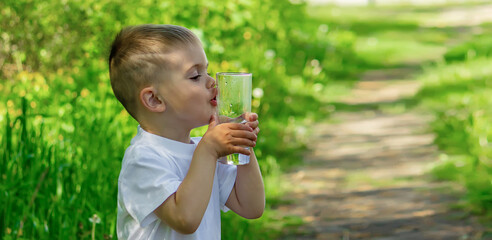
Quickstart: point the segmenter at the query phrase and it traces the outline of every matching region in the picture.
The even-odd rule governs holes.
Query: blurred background
[[[434,0],[430,1],[422,0],[308,0],[307,2],[311,5],[326,5],[328,4],[340,6],[359,6],[380,5],[378,6],[385,5],[428,5],[433,6],[431,5],[448,4],[452,3],[455,4],[466,4],[471,2],[468,0]]]
[[[464,210],[490,219],[492,211],[492,97],[492,36],[492,1],[413,1],[368,0],[364,1],[278,0],[273,1],[245,0],[224,1],[220,0],[125,0],[69,0],[51,1],[29,0],[2,0],[0,4],[0,204],[0,235],[2,239],[115,239],[117,179],[124,151],[136,132],[136,122],[127,114],[114,97],[109,82],[107,62],[111,41],[123,26],[150,23],[183,25],[201,37],[209,61],[211,74],[228,71],[253,72],[253,111],[259,113],[262,132],[255,150],[261,165],[267,196],[267,208],[263,217],[254,221],[242,219],[230,213],[223,214],[222,234],[224,239],[281,239],[286,227],[306,224],[302,218],[279,213],[278,206],[285,204],[284,197],[291,187],[282,183],[286,173],[294,167],[301,166],[317,123],[330,120],[333,115],[343,111],[355,113],[369,109],[402,113],[416,108],[434,117],[428,128],[436,136],[433,142],[441,153],[430,172],[434,180],[447,181],[463,188]],[[362,104],[356,91],[365,90],[362,81],[401,79],[412,80],[412,91],[402,98],[390,90],[385,104],[374,98],[372,104]],[[202,135],[206,128],[194,130],[193,135]],[[366,96],[380,95],[366,91]]]

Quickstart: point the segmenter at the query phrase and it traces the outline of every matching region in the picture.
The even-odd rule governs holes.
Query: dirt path
[[[278,210],[287,215],[300,216],[307,225],[286,230],[288,234],[280,239],[396,239],[400,240],[451,239],[481,239],[481,228],[473,218],[457,210],[451,210],[450,205],[457,201],[450,192],[455,191],[449,185],[431,182],[425,174],[430,164],[438,159],[439,152],[432,143],[434,137],[427,129],[431,117],[415,111],[395,110],[382,111],[376,110],[364,110],[364,105],[387,104],[413,94],[418,90],[419,84],[411,78],[416,68],[379,70],[368,72],[353,90],[352,95],[342,100],[343,104],[360,106],[362,110],[355,112],[337,112],[330,123],[320,123],[314,127],[315,131],[309,152],[302,167],[285,177],[294,188],[285,199],[293,204],[281,205]]]

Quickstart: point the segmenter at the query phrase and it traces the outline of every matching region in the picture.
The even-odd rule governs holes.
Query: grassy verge
[[[492,93],[492,71],[489,65],[492,61],[490,48],[492,40],[484,34],[471,37],[469,40],[450,47],[443,57],[443,61],[436,65],[428,68],[420,78],[424,85],[414,99],[422,107],[435,115],[435,121],[430,125],[436,136],[435,142],[442,152],[438,160],[432,168],[431,173],[435,180],[457,182],[466,190],[463,196],[463,201],[459,206],[473,213],[481,216],[487,222],[483,225],[489,225],[492,217],[492,130],[490,122],[492,122],[492,101],[490,97]],[[480,26],[484,32],[489,32],[491,28],[488,23]],[[492,232],[489,227],[483,237],[490,237]]]
[[[419,79],[424,85],[414,98],[401,100],[395,103],[358,106],[335,105],[337,110],[357,111],[362,109],[395,110],[404,111],[417,106],[435,115],[436,119],[431,126],[436,135],[435,142],[443,153],[431,172],[437,180],[455,181],[465,187],[466,191],[464,197],[466,209],[490,219],[492,215],[492,130],[492,102],[490,97],[492,93],[491,49],[492,41],[489,35],[492,29],[490,23],[472,27],[429,27],[424,24],[429,19],[437,16],[444,10],[456,7],[452,6],[420,7],[409,7],[393,6],[373,8],[358,8],[312,7],[307,10],[317,19],[325,21],[329,27],[331,22],[337,27],[353,31],[357,36],[356,51],[362,60],[361,69],[390,68],[423,63],[421,66],[424,73]],[[469,4],[462,8],[477,8],[477,5]]]
[[[401,67],[407,65],[417,65],[423,63],[429,63],[439,59],[446,49],[445,43],[451,38],[456,37],[457,33],[449,29],[443,29],[424,27],[421,26],[421,22],[429,18],[435,17],[440,11],[440,7],[426,7],[424,12],[418,11],[412,8],[397,6],[381,6],[376,8],[368,7],[354,7],[342,8],[330,6],[312,6],[307,8],[307,13],[315,19],[327,25],[329,29],[344,29],[352,31],[358,36],[357,41],[355,45],[356,53],[360,60],[358,68],[363,70],[368,69]]]
[[[466,199],[469,203],[468,207],[475,212],[492,216],[492,187],[491,183],[492,177],[492,129],[489,124],[492,120],[492,112],[487,110],[492,108],[492,102],[490,96],[492,92],[492,71],[490,67],[491,58],[481,58],[462,62],[444,65],[429,69],[422,79],[424,86],[417,96],[421,100],[421,104],[436,115],[436,119],[432,124],[432,128],[437,136],[435,142],[444,153],[432,171],[437,180],[451,180],[460,182],[467,188]]]

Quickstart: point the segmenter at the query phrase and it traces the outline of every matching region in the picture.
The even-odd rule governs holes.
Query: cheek
[[[190,98],[191,92],[184,87],[173,86],[172,88],[166,89],[164,95],[166,102],[172,106],[174,106],[177,108],[181,108],[188,105],[193,100],[191,99]]]
[[[203,90],[198,87],[194,86],[188,88],[186,94],[189,101],[198,104],[202,103],[208,96]]]
[[[186,102],[182,104],[186,105],[188,109],[193,109],[196,111],[203,111],[204,109],[204,105],[206,102],[206,96],[204,96],[204,94],[199,91],[194,91],[194,89],[189,89],[189,90],[183,98],[182,99]]]
[[[185,110],[186,112],[186,109],[191,110],[195,112],[202,112],[209,108],[203,107],[207,102],[208,95],[206,91],[205,93],[202,88],[191,84],[187,85],[173,88],[173,92],[169,91],[166,99],[168,103],[178,109]]]

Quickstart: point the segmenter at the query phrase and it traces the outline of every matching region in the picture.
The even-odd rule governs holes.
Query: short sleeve
[[[125,207],[130,215],[139,223],[142,228],[159,218],[152,212],[159,206],[170,196],[176,192],[182,180],[176,173],[178,171],[173,171],[174,167],[171,161],[166,161],[165,157],[159,155],[153,150],[143,147],[138,147],[131,152],[132,160],[121,173],[119,180],[119,190]]]
[[[226,212],[230,209],[225,206],[225,205],[234,186],[236,178],[237,172],[237,166],[233,165],[229,165],[218,163],[217,164],[217,175],[219,183],[220,206],[222,211]]]

